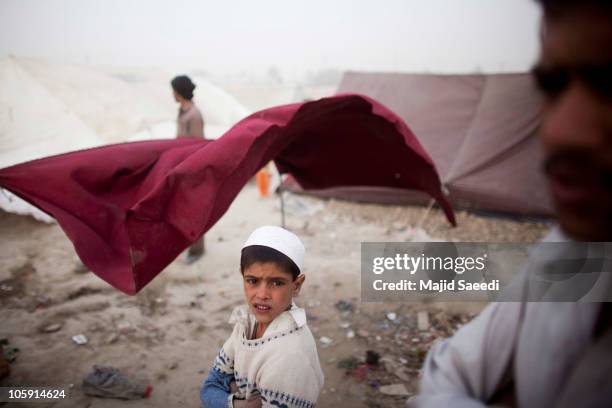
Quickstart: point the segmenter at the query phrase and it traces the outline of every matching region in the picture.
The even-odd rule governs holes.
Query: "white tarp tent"
[[[173,98],[170,84],[173,74],[157,69],[134,69],[128,70],[106,69],[84,66],[57,64],[24,58],[12,59],[60,100],[87,124],[107,143],[114,143],[129,140],[134,135],[158,127],[157,131],[151,131],[151,136],[159,137],[159,123],[175,123],[178,106]],[[203,113],[208,133],[208,127],[228,128],[251,113],[223,89],[198,76],[190,75],[197,86],[194,100]],[[175,136],[175,127],[172,131],[160,137],[171,138]],[[213,129],[214,136],[221,136]]]
[[[172,96],[170,81],[174,75],[158,70],[106,70],[93,67],[58,64],[26,58],[8,57],[0,61],[0,168],[26,161],[62,153],[107,144],[135,140],[175,138],[178,106]],[[193,76],[196,86],[195,101],[202,111],[206,122],[205,133],[208,138],[217,138],[250,112],[225,91],[202,78]],[[0,195],[0,208],[10,212],[35,214],[34,208],[4,191]]]
[[[12,57],[0,61],[0,168],[43,157],[105,144],[100,137],[59,99],[21,67]],[[32,215],[39,220],[47,222],[53,221],[50,217],[7,191],[1,191],[0,196],[0,208],[9,212]]]
[[[12,57],[0,61],[0,168],[9,166],[21,162],[74,150],[86,148],[104,144],[104,142],[91,127],[87,125],[84,121],[59,98],[25,70]]]

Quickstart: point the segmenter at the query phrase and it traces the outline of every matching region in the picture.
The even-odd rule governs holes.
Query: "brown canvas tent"
[[[541,113],[541,100],[529,74],[459,75],[391,74],[349,72],[345,74],[337,93],[358,93],[367,95],[386,105],[406,122],[434,161],[455,208],[467,208],[533,216],[551,215],[551,204],[544,178],[540,171],[541,155],[537,134]],[[364,186],[317,191],[317,195],[363,201],[400,204],[425,203],[429,200],[423,194],[412,191]]]

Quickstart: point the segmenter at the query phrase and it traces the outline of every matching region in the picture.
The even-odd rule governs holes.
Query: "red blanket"
[[[257,112],[238,123],[218,140],[179,139],[118,144],[55,156],[0,169],[0,186],[9,190],[56,218],[71,241],[84,264],[100,277],[125,293],[135,294],[220,219],[241,189],[257,170],[273,159],[281,173],[291,173],[304,189],[344,186],[383,186],[421,190],[431,195],[442,206],[451,224],[455,222],[451,207],[441,192],[439,179],[434,164],[405,123],[388,109],[370,98],[356,95],[344,95],[308,102],[275,107]]]

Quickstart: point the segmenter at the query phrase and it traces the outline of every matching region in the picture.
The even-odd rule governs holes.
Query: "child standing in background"
[[[200,111],[193,101],[193,92],[196,86],[188,76],[180,75],[172,79],[171,83],[174,99],[179,105],[179,109],[177,119],[177,138],[189,137],[204,138],[204,120]],[[198,260],[205,252],[204,236],[191,245],[188,251],[186,262],[190,264]]]

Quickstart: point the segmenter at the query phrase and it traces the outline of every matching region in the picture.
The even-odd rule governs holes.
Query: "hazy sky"
[[[172,1],[148,0],[0,0],[0,56],[9,55],[40,57],[58,61],[127,66],[158,66],[186,71],[196,67],[213,73],[264,72],[274,65],[287,77],[325,68],[411,72],[471,72],[477,69],[487,72],[523,71],[529,68],[537,56],[538,23],[540,12],[532,0],[316,0],[303,1],[281,0]]]

